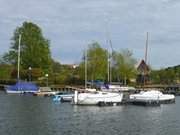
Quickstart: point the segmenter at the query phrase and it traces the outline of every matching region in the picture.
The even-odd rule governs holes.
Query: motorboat
[[[108,92],[98,91],[94,92],[78,93],[76,90],[75,92],[74,99],[74,103],[78,105],[97,105],[101,102],[108,103],[112,102],[110,103],[121,103],[123,98],[123,93],[116,93]]]
[[[57,101],[66,102],[71,102],[72,101],[74,97],[74,93],[59,93],[53,96],[53,101]]]
[[[163,94],[162,92],[155,90],[152,90],[148,91],[141,91],[140,93],[136,94],[134,94],[130,95],[130,101],[135,102],[152,102],[156,101],[162,103],[174,102],[175,100],[175,96],[172,94]]]
[[[50,87],[40,87],[40,90],[38,92],[34,93],[34,96],[52,96],[57,94],[57,92],[56,91],[52,91]]]

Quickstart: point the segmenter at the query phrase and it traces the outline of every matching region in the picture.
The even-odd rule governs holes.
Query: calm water
[[[180,134],[180,97],[176,98],[176,104],[163,105],[160,107],[146,107],[127,105],[128,106],[108,107],[93,107],[73,106],[69,103],[57,104],[53,103],[50,98],[37,97],[29,96],[23,96],[7,95],[0,92],[0,135],[176,135]]]

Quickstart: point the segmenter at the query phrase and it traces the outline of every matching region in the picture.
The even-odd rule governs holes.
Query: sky
[[[146,33],[149,32],[148,63],[154,68],[158,69],[180,64],[180,4],[180,0],[28,0],[0,0],[0,56],[1,56],[10,49],[10,40],[13,35],[13,32],[17,26],[21,26],[24,21],[29,21],[37,24],[42,30],[45,37],[51,41],[50,47],[53,59],[61,63],[68,64],[76,64],[80,62],[82,57],[83,51],[87,46],[87,45],[96,41],[100,43],[102,47],[107,49],[111,47],[107,42],[107,40],[111,39],[114,50],[128,49],[132,51],[135,58],[139,61],[144,58],[146,38]]]

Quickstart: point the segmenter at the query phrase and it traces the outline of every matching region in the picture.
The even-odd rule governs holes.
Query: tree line
[[[152,70],[150,75],[152,83],[157,84],[175,84],[180,83],[180,65],[177,66],[171,67],[170,67],[162,69],[156,70]]]
[[[19,35],[21,35],[21,49],[20,74],[21,80],[27,80],[35,81],[43,86],[48,73],[48,79],[50,84],[84,84],[85,76],[85,59],[87,62],[87,79],[90,81],[95,80],[99,80],[108,83],[108,81],[117,82],[121,83],[128,84],[132,82],[131,80],[135,80],[137,75],[136,64],[137,66],[137,60],[133,56],[133,52],[127,49],[117,50],[113,50],[109,51],[101,46],[98,42],[93,42],[89,44],[86,50],[82,50],[84,52],[80,63],[76,66],[72,65],[65,65],[58,62],[52,58],[50,48],[51,43],[50,40],[44,37],[42,30],[38,25],[31,22],[24,22],[22,25],[16,28],[13,35],[11,39],[11,46],[8,52],[0,57],[0,80],[10,80],[11,83],[16,82],[17,76],[17,61],[18,53]],[[179,65],[175,70],[170,68],[168,69],[156,70],[152,70],[151,77],[152,83],[173,83],[179,77],[180,73],[179,72]],[[108,69],[111,72],[108,76]],[[109,75],[110,80],[107,79]]]

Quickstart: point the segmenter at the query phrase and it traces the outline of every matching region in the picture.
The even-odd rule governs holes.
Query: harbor
[[[171,85],[171,90],[169,85],[168,87],[168,92],[167,89],[166,89],[162,90],[162,86],[160,91],[159,89],[160,87],[153,88],[149,86],[146,89],[144,93],[150,93],[147,98],[145,95],[144,99],[139,98],[141,99],[138,100],[138,96],[136,99],[135,97],[131,98],[134,95],[138,95],[139,92],[140,94],[145,90],[143,89],[135,89],[116,92],[101,91],[94,89],[95,91],[86,91],[91,89],[84,89],[83,86],[78,86],[80,87],[74,86],[63,86],[57,87],[59,86],[47,87],[40,87],[40,89],[38,92],[32,93],[32,96],[51,97],[53,97],[53,101],[56,102],[61,102],[61,103],[65,102],[69,102],[72,104],[85,105],[89,106],[90,105],[94,105],[103,107],[108,106],[113,106],[132,105],[152,106],[159,106],[162,104],[168,104],[175,103],[175,98],[166,99],[161,101],[160,96],[163,92],[165,95],[172,94],[170,95],[175,94],[172,96],[180,94],[172,92],[172,89],[175,88],[176,92],[180,92],[177,90],[177,86],[176,84],[173,88]],[[18,93],[22,96],[27,94],[24,92],[22,93]],[[89,94],[90,98],[85,102],[85,98],[87,98]],[[154,94],[158,94],[157,95],[156,97],[150,97],[154,95]],[[81,103],[81,98],[82,98],[84,103]],[[93,103],[93,100],[97,100],[97,102]],[[117,96],[117,99],[113,99],[113,98]],[[98,91],[99,91],[100,94],[98,96]],[[81,97],[82,94],[82,96],[84,95],[86,97]],[[1,87],[5,87],[2,84]],[[106,94],[109,94],[109,98],[108,100],[108,95]],[[153,92],[152,89],[156,91]],[[97,99],[94,98],[98,97],[97,98]],[[104,99],[101,98],[105,97],[104,98]],[[153,93],[150,92],[152,91]],[[78,93],[77,95],[75,94]]]
[[[53,1],[49,0],[32,0],[28,1],[20,0],[0,0],[0,42],[1,46],[0,53],[0,135],[179,135],[180,131],[180,52],[180,29],[179,25],[180,19],[177,14],[180,9],[180,2],[176,0],[153,0],[149,1],[117,0],[83,0],[79,1],[71,0],[57,0]]]

